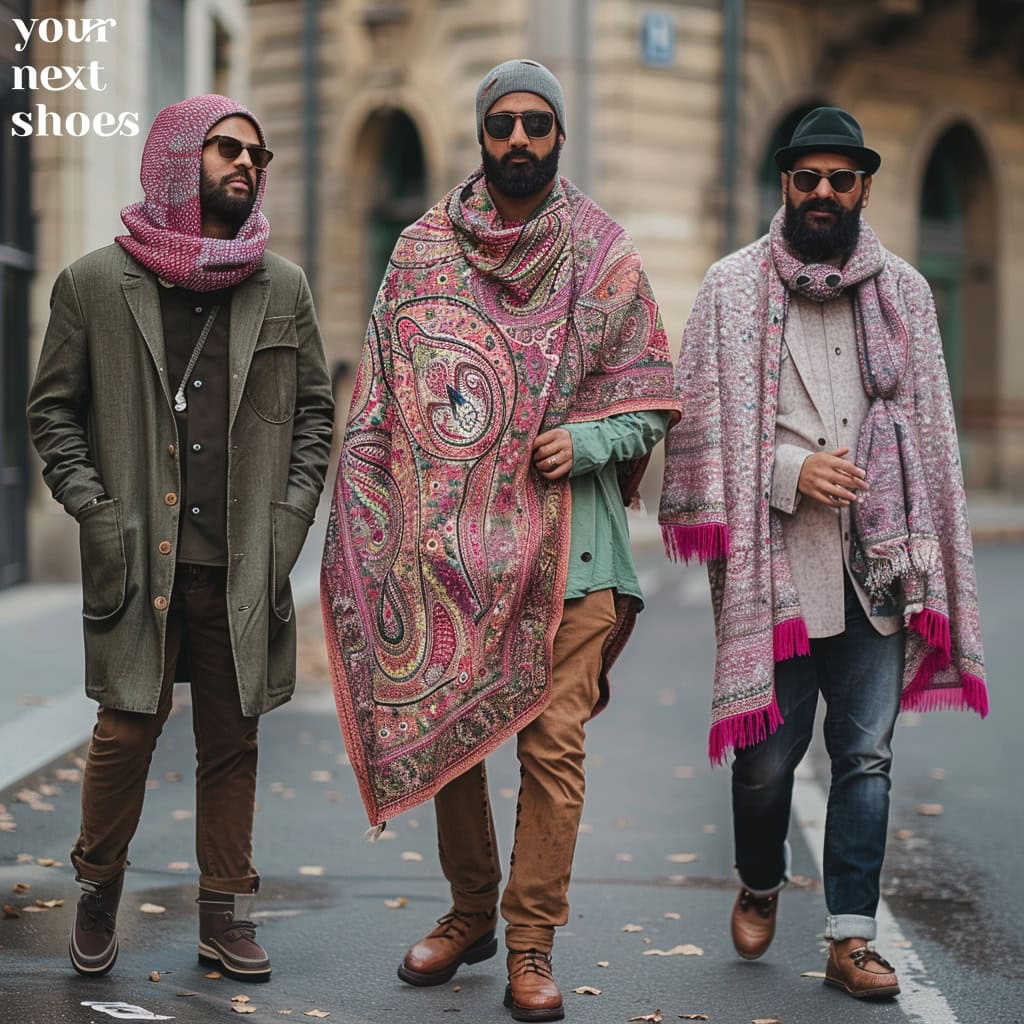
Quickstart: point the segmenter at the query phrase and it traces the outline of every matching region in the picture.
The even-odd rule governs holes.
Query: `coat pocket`
[[[81,513],[78,520],[82,574],[83,616],[88,619],[99,620],[111,617],[121,609],[125,600],[127,569],[120,499],[115,498],[102,501]]]
[[[297,352],[298,340],[293,316],[268,317],[263,323],[254,351],[246,381],[245,396],[258,416],[271,423],[284,423],[292,418],[297,394]]]
[[[312,521],[302,510],[286,502],[271,502],[272,541],[271,593],[274,613],[281,621],[288,622],[293,615],[293,604],[289,576],[301,550]]]

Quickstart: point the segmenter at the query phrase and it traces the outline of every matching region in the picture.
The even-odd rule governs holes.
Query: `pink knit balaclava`
[[[131,234],[117,236],[116,241],[132,256],[163,279],[175,285],[198,291],[210,291],[239,284],[259,267],[269,234],[269,223],[260,210],[266,183],[266,171],[258,171],[255,201],[251,213],[233,239],[203,237],[200,192],[203,141],[213,125],[230,116],[243,116],[252,122],[263,145],[266,141],[261,126],[250,112],[228,97],[212,94],[190,98],[164,108],[156,118],[145,142],[140,177],[146,199],[123,208],[120,216]]]

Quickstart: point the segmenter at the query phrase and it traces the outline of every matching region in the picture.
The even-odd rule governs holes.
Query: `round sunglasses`
[[[514,131],[516,119],[521,119],[524,131],[527,136],[534,139],[546,137],[551,131],[554,121],[554,114],[548,111],[531,110],[520,113],[504,112],[489,114],[484,117],[484,126],[489,136],[496,140],[507,140]]]
[[[245,145],[239,140],[227,135],[214,135],[205,140],[203,144],[204,148],[212,143],[217,142],[219,156],[227,160],[235,160],[240,154],[244,148],[248,153],[253,166],[259,169],[266,169],[273,157],[273,152],[261,145]]]
[[[827,178],[833,191],[837,193],[847,193],[853,190],[859,178],[865,176],[866,172],[862,170],[846,169],[837,169],[827,173],[821,173],[808,169],[802,169],[794,171],[787,171],[791,181],[796,189],[803,193],[809,193],[814,191],[822,178]]]

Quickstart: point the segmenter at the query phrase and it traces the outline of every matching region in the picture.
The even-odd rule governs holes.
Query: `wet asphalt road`
[[[712,658],[711,623],[702,571],[671,566],[652,550],[639,558],[650,603],[614,676],[613,704],[588,729],[588,796],[576,859],[570,923],[557,936],[554,967],[566,999],[567,1020],[583,1024],[617,1022],[661,1010],[664,1022],[703,1012],[716,1024],[776,1018],[784,1024],[948,1024],[1010,1024],[1024,1020],[1024,900],[1019,883],[1023,814],[1018,767],[1024,698],[1018,685],[1019,581],[1024,577],[1024,547],[986,547],[977,552],[994,715],[982,724],[974,715],[946,713],[903,717],[897,735],[891,836],[884,880],[886,899],[906,944],[894,952],[920,966],[901,975],[914,994],[876,1004],[857,1003],[802,972],[823,970],[824,909],[817,866],[797,819],[791,832],[797,881],[782,897],[777,941],[762,961],[743,963],[732,952],[726,923],[733,898],[727,771],[710,769],[704,755]],[[360,839],[367,823],[346,763],[314,634],[308,636],[302,661],[305,678],[295,702],[263,719],[256,852],[263,879],[260,936],[274,960],[274,978],[265,986],[210,979],[196,963],[191,771],[194,759],[188,707],[170,719],[152,766],[151,784],[120,914],[121,957],[107,979],[79,979],[66,960],[67,933],[77,892],[66,857],[77,826],[78,785],[57,779],[56,768],[74,769],[71,757],[0,795],[18,830],[0,833],[0,901],[19,909],[20,917],[0,920],[0,1020],[5,1024],[100,1023],[114,1019],[80,1005],[85,1000],[123,1000],[187,1024],[234,1020],[231,996],[249,995],[252,1021],[315,1019],[302,1015],[318,1008],[339,1024],[507,1021],[502,960],[462,968],[451,984],[412,990],[394,976],[401,955],[448,906],[437,866],[432,813],[426,805],[390,823],[386,839],[371,846]],[[507,747],[488,763],[502,854],[510,848],[517,776],[513,752]],[[54,810],[34,810],[14,797],[19,788],[33,787]],[[688,943],[703,955],[652,956]],[[36,900],[65,899],[63,906],[26,912]],[[941,803],[941,815],[921,816],[917,806]],[[167,908],[157,916],[139,911],[146,902]],[[816,773],[825,768],[819,749],[809,763]],[[600,995],[576,995],[578,986],[598,987]]]

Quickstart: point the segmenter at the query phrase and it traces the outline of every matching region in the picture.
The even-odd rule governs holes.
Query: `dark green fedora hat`
[[[799,123],[794,131],[790,145],[776,151],[775,159],[780,170],[788,171],[800,156],[815,152],[833,152],[851,156],[868,175],[875,174],[882,160],[878,153],[864,146],[861,127],[852,115],[842,109],[834,107],[819,107],[807,114]]]

